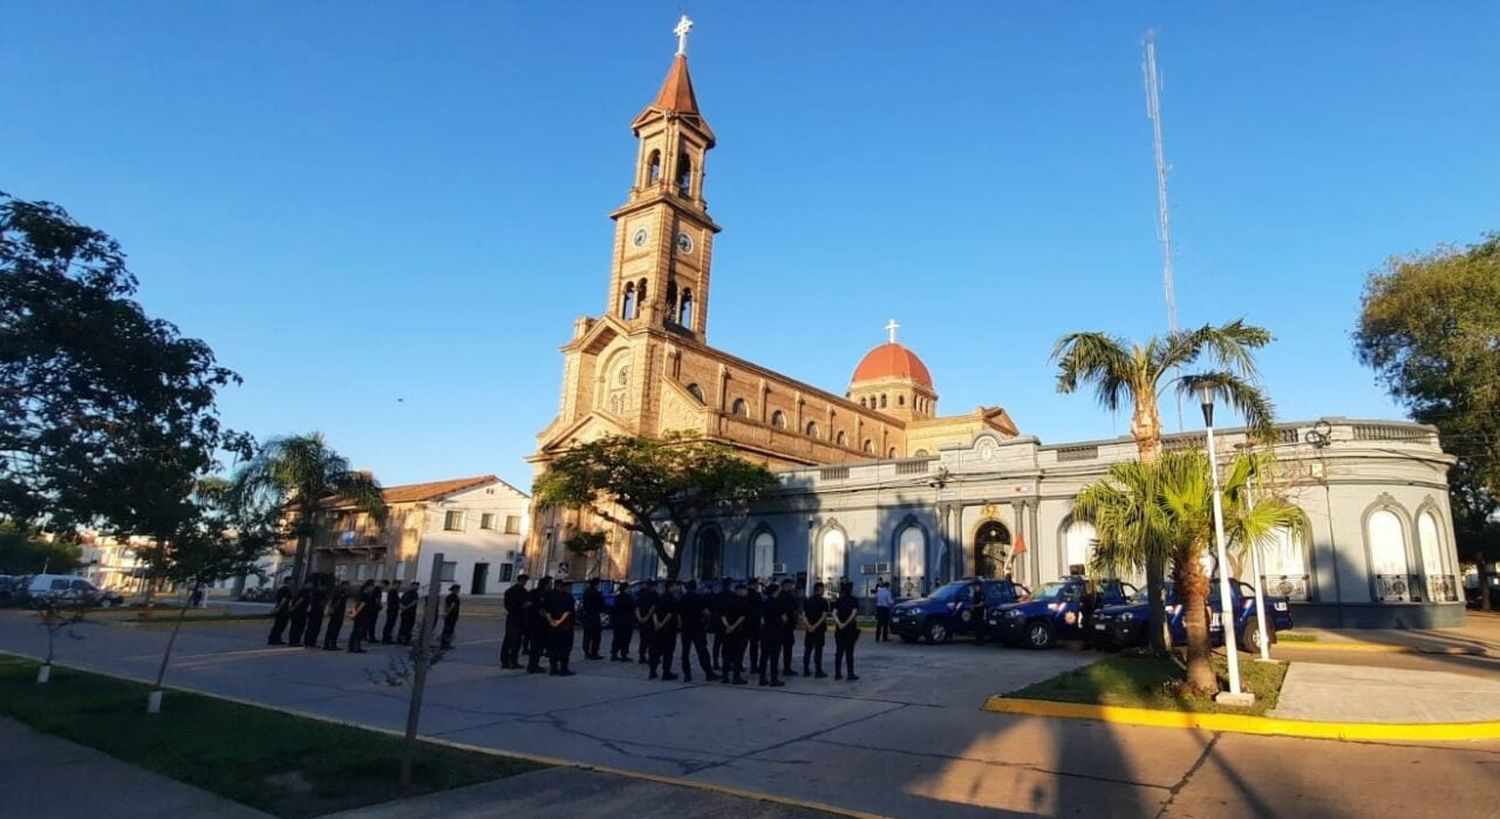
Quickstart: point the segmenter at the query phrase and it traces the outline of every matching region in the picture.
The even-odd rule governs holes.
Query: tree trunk
[[[1164,560],[1147,557],[1146,580],[1150,603],[1149,645],[1154,656],[1165,656],[1170,652],[1171,642],[1168,628],[1164,589],[1166,565]],[[1139,461],[1144,465],[1154,465],[1160,458],[1160,422],[1155,393],[1152,391],[1144,395],[1139,395],[1132,415],[1131,434],[1137,445]]]
[[[1147,586],[1150,597],[1150,620],[1148,627],[1149,645],[1153,656],[1162,657],[1169,653],[1171,645],[1167,622],[1167,610],[1164,597],[1164,583],[1166,567],[1163,562],[1153,560],[1147,564]]]
[[[165,674],[171,658],[175,643],[184,621],[190,604],[190,597],[185,599],[176,622],[168,640],[153,688],[153,694],[159,694]]]
[[[1208,580],[1204,575],[1201,562],[1196,559],[1198,551],[1194,550],[1193,554],[1181,555],[1176,562],[1176,590],[1179,604],[1183,605],[1183,617],[1186,634],[1187,684],[1189,688],[1205,693],[1218,693],[1218,685],[1211,661],[1212,653],[1208,614]]]
[[[1161,445],[1161,427],[1158,409],[1156,405],[1157,398],[1154,391],[1148,394],[1138,395],[1131,423],[1131,435],[1137,446],[1139,460],[1144,464],[1154,464],[1159,460]]]

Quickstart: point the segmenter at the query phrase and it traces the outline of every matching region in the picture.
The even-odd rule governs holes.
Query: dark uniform
[[[327,594],[321,585],[314,587],[311,593],[306,626],[304,632],[303,646],[307,648],[317,648],[319,636],[322,628],[325,611]]]
[[[970,614],[976,644],[981,645],[985,644],[988,638],[987,609],[983,584],[975,584],[973,588]]]
[[[381,586],[372,583],[367,590],[361,590],[361,597],[365,602],[363,642],[376,642],[376,633],[381,609],[382,591]]]
[[[678,636],[679,618],[682,609],[680,599],[670,592],[658,596],[655,606],[655,613],[652,619],[652,648],[649,654],[650,679],[656,678],[659,665],[661,670],[661,680],[674,680],[679,677],[672,670]]]
[[[803,665],[803,675],[813,674],[810,663],[816,671],[815,676],[820,678],[827,677],[822,668],[822,660],[828,627],[827,623],[829,608],[829,603],[820,590],[816,590],[803,604],[803,616],[809,628],[804,638]]]
[[[289,584],[285,584],[277,590],[273,610],[273,624],[268,639],[268,645],[279,645],[284,644],[284,634],[287,627],[289,616],[289,608],[293,595]]]
[[[542,673],[540,661],[546,649],[549,630],[545,614],[546,600],[551,591],[549,582],[543,589],[543,582],[539,582],[538,586],[530,591],[528,595],[529,606],[526,619],[527,626],[526,635],[528,646],[528,660],[527,669],[528,673]]]
[[[451,649],[456,626],[460,612],[460,603],[459,588],[456,584],[450,588],[449,594],[445,597],[443,611],[443,625],[440,642],[440,647],[445,650]]]
[[[796,635],[800,617],[802,600],[796,592],[787,592],[784,585],[782,596],[786,597],[789,610],[789,615],[783,628],[781,649],[782,669],[782,676],[787,677],[797,676],[792,666]]]
[[[709,616],[710,598],[697,593],[696,589],[691,589],[685,592],[681,600],[681,628],[682,668],[684,681],[692,681],[692,656],[695,651],[700,667],[707,681],[717,681],[717,676],[712,669],[712,662],[708,649],[706,630],[709,624]]]
[[[398,636],[398,642],[403,645],[409,645],[415,628],[420,595],[417,587],[413,585],[399,596],[400,622]]]
[[[392,644],[397,620],[400,613],[402,598],[402,593],[397,585],[391,585],[386,588],[385,597],[386,619],[381,641],[384,644]]]
[[[288,634],[287,645],[294,647],[300,647],[302,643],[310,604],[311,593],[310,588],[305,585],[299,588],[291,603],[290,610],[290,626]]]
[[[778,594],[774,597],[765,601],[761,607],[760,642],[760,650],[757,669],[760,685],[781,686],[785,684],[780,678],[781,645],[787,621],[792,619],[792,609],[789,597]]]
[[[327,612],[328,616],[323,645],[324,650],[337,650],[339,633],[342,627],[349,596],[349,590],[346,582],[336,587],[331,594]]]
[[[630,661],[630,646],[635,630],[635,598],[622,587],[616,593],[611,614],[613,634],[611,653],[611,661]]]
[[[602,640],[602,616],[604,609],[604,597],[596,583],[590,583],[584,592],[581,599],[583,639],[583,653],[586,659],[601,659],[599,652]]]
[[[747,606],[746,639],[748,647],[751,673],[759,673],[760,663],[761,632],[763,624],[763,611],[767,601],[760,590],[752,587],[745,598]],[[744,673],[745,669],[737,666],[736,672]]]
[[[711,624],[711,655],[713,667],[716,671],[723,669],[725,650],[725,631],[723,622],[721,618],[725,604],[735,596],[730,580],[726,578],[721,581],[722,585],[717,594],[712,595],[710,608]]]
[[[348,652],[363,653],[362,645],[367,640],[372,629],[371,623],[378,614],[379,590],[367,582],[360,589],[356,598],[354,615],[351,633],[348,643]]]
[[[506,618],[501,653],[501,669],[521,669],[520,656],[526,624],[529,597],[524,578],[520,578],[506,590],[503,596],[503,602]]]
[[[648,586],[643,588],[636,598],[637,628],[639,632],[638,660],[641,664],[647,662],[653,645],[655,629],[652,617],[661,596],[654,588]]]
[[[569,663],[574,637],[574,599],[560,582],[545,594],[543,602],[544,608],[543,622],[547,630],[545,635],[549,664],[549,674],[560,676],[570,676]],[[533,656],[537,656],[534,648]]]
[[[720,623],[724,636],[721,680],[726,683],[730,682],[732,673],[734,684],[745,684],[742,671],[750,624],[748,597],[731,592],[730,596],[720,606]]]
[[[852,584],[846,584],[833,605],[833,613],[841,621],[848,619],[848,626],[835,630],[835,679],[846,676],[851,682],[858,679],[854,672],[854,647],[860,635],[857,620],[858,602],[852,594]],[[847,674],[841,664],[841,660],[847,667]]]

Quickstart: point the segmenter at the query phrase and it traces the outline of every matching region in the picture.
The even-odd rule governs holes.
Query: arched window
[[[669,322],[675,319],[678,299],[678,289],[675,280],[668,281],[666,297],[666,317]]]
[[[771,419],[771,423],[773,427],[785,429],[787,424],[785,415],[781,410],[777,410],[772,413]]]
[[[836,584],[845,574],[845,563],[847,539],[843,531],[837,528],[829,528],[823,534],[820,540],[821,550],[819,566],[820,579],[826,584]]]
[[[839,431],[836,433],[835,440],[836,444],[840,446],[847,446],[847,437],[845,431]]]
[[[691,289],[684,289],[682,295],[679,322],[682,326],[691,329],[693,326],[693,299]]]
[[[627,283],[624,289],[620,311],[620,317],[627,320],[635,318],[637,308],[636,301],[636,289],[634,283]]]
[[[662,168],[661,152],[658,150],[652,150],[648,163],[648,183],[654,185],[660,180]]]
[[[718,529],[713,526],[700,531],[697,541],[698,550],[698,576],[705,579],[721,577],[723,573],[722,559],[723,555],[723,546],[722,537]]]
[[[1457,581],[1443,545],[1440,534],[1441,530],[1437,516],[1429,509],[1424,509],[1417,517],[1417,533],[1422,563],[1423,572],[1426,577],[1429,599],[1433,602],[1455,602],[1459,601]]]
[[[862,407],[867,407],[867,398],[863,396],[860,399],[860,403]]]
[[[1304,537],[1299,531],[1280,526],[1271,532],[1268,541],[1259,544],[1263,571],[1263,587],[1266,593],[1285,596],[1293,600],[1306,601],[1311,599],[1311,591]]]
[[[1097,538],[1095,527],[1087,521],[1073,520],[1067,527],[1063,536],[1063,565],[1068,574],[1085,574],[1094,548],[1094,543]]]
[[[732,415],[739,417],[746,417],[748,414],[748,406],[745,400],[741,398],[737,398],[733,401],[731,411]]]
[[[771,576],[774,564],[776,540],[772,532],[768,530],[762,530],[754,536],[752,543],[752,559],[751,576],[763,578]]]
[[[887,407],[887,394],[881,394],[879,400],[879,405],[882,410]]]
[[[632,318],[638,318],[642,311],[647,300],[647,279],[641,278],[637,286],[636,299],[636,310]]]
[[[897,566],[900,582],[897,587],[899,595],[903,597],[919,597],[925,592],[926,566],[926,535],[919,526],[911,525],[901,531],[898,539],[899,549]]]
[[[894,446],[888,449],[887,458],[890,459],[895,459],[897,456],[897,450]]]
[[[1379,509],[1369,515],[1366,525],[1372,575],[1375,582],[1377,600],[1382,601],[1404,601],[1412,599],[1409,584],[1405,533],[1400,518],[1390,509]]]
[[[925,449],[919,449],[914,453],[914,457],[929,457],[929,452]]]
[[[691,195],[692,161],[685,146],[680,146],[676,179],[677,194],[685,197]]]
[[[898,395],[898,406],[904,407],[906,403],[904,395]]]
[[[695,382],[687,385],[687,390],[700,402],[704,402],[705,400],[704,394],[702,388]]]
[[[806,424],[805,431],[807,436],[814,438],[818,438],[818,424],[814,421],[810,421]]]
[[[874,454],[874,445],[872,439],[865,439],[862,448],[865,453],[870,454]]]

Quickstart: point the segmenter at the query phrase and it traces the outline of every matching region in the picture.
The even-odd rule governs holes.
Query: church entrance
[[[974,550],[974,575],[983,578],[1000,578],[1004,576],[1011,551],[1011,536],[1007,528],[998,521],[986,521],[980,527],[975,537]]]

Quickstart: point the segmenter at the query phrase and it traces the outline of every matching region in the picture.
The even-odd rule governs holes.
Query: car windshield
[[[1131,601],[1132,603],[1143,604],[1150,604],[1150,595],[1148,587],[1141,587],[1136,592]],[[1164,599],[1170,602],[1174,599],[1173,590],[1173,584],[1169,582],[1164,584]]]
[[[948,584],[938,589],[929,595],[929,599],[946,602],[953,601],[967,596],[971,584],[966,582],[957,582]]]
[[[1050,582],[1043,585],[1039,591],[1035,593],[1032,599],[1042,601],[1051,601],[1059,599],[1069,584],[1062,582]]]

